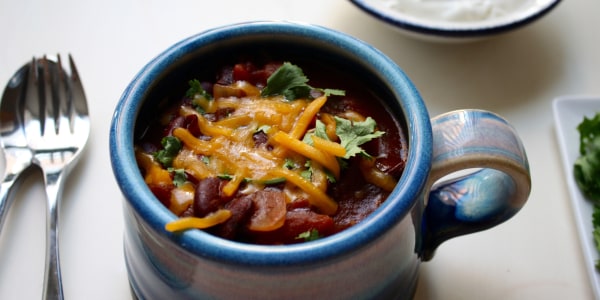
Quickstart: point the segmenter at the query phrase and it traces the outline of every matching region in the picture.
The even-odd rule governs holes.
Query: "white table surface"
[[[115,0],[93,1],[78,0],[18,1],[0,0],[0,84],[3,88],[12,73],[35,55],[73,53],[88,97],[92,121],[91,137],[83,159],[68,179],[61,210],[61,232],[60,238],[64,291],[67,299],[131,299],[123,257],[122,240],[122,197],[113,177],[109,162],[108,139],[109,125],[115,105],[129,81],[146,62],[175,42],[211,27],[249,20],[282,19],[319,24],[351,34],[372,44],[390,56],[407,72],[421,92],[432,116],[450,110],[464,108],[481,108],[500,113],[515,126],[523,140],[530,160],[533,186],[529,201],[517,216],[493,229],[451,240],[442,245],[432,261],[422,264],[416,299],[592,299],[593,295],[587,278],[557,145],[551,102],[558,96],[575,94],[600,95],[600,0],[565,0],[550,14],[524,29],[476,43],[462,44],[436,44],[406,37],[362,12],[347,1],[303,0],[206,1],[190,0]],[[45,233],[45,196],[40,174],[35,174],[22,185],[0,236],[0,299],[39,299],[42,293]]]

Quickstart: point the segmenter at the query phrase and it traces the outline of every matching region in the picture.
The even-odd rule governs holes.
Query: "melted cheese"
[[[313,100],[299,100],[289,101],[281,97],[262,98],[254,89],[246,84],[236,83],[246,91],[245,96],[232,96],[238,92],[228,87],[220,87],[221,98],[208,101],[202,98],[199,104],[205,111],[213,113],[225,108],[230,114],[212,122],[190,106],[182,105],[179,109],[179,114],[183,116],[195,115],[202,137],[197,137],[185,128],[177,128],[172,131],[173,135],[182,141],[184,147],[173,160],[173,168],[183,169],[198,181],[209,177],[227,176],[231,179],[223,186],[223,191],[228,197],[238,193],[252,193],[262,189],[265,183],[283,178],[285,182],[283,192],[288,203],[297,199],[306,199],[322,213],[332,215],[337,211],[338,204],[326,194],[328,182],[326,172],[339,179],[340,167],[337,157],[344,157],[346,149],[339,144],[335,132],[335,121],[332,115],[319,112],[328,99],[324,96]],[[230,215],[229,211],[222,209],[203,218],[182,218],[168,224],[166,230],[175,231],[191,228],[204,228],[213,226],[227,220]],[[150,155],[136,151],[136,157],[141,167],[145,171],[147,183],[159,181],[172,181],[167,170],[163,169]],[[193,190],[186,188],[176,188],[172,193],[172,211],[179,213],[191,205]],[[362,163],[362,172],[369,181],[382,186],[387,190],[394,186],[393,178],[369,170],[372,166]],[[330,140],[314,137],[312,146],[301,140],[314,125],[314,119],[319,119],[326,125],[326,132]],[[268,137],[269,145],[255,143],[254,135],[259,130],[264,131]],[[310,159],[313,173],[310,179],[302,176]],[[364,119],[361,115],[351,112],[347,112],[349,119]],[[296,167],[290,167],[290,160]]]

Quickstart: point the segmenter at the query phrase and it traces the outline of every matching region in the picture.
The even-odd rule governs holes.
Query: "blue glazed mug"
[[[134,295],[140,299],[375,299],[410,298],[414,296],[420,263],[431,259],[438,245],[450,238],[495,226],[512,217],[525,203],[530,191],[530,175],[525,151],[515,131],[504,119],[490,112],[478,110],[461,110],[448,113],[431,119],[418,92],[402,70],[384,54],[366,43],[342,33],[318,26],[285,22],[252,22],[218,28],[195,35],[174,45],[147,64],[137,75],[124,92],[116,108],[110,131],[110,153],[114,174],[124,196],[124,216],[125,220],[124,249],[130,284]],[[177,218],[159,202],[146,185],[135,160],[134,145],[137,124],[156,108],[164,92],[171,85],[189,80],[191,66],[200,61],[211,61],[215,53],[245,51],[250,48],[265,51],[283,51],[292,57],[313,56],[322,58],[323,63],[340,64],[390,96],[383,99],[406,129],[408,145],[406,166],[398,184],[385,202],[362,222],[332,236],[301,244],[274,246],[247,244],[222,239],[199,230],[171,233],[165,230],[165,224]],[[446,176],[462,170],[475,170],[461,176]]]

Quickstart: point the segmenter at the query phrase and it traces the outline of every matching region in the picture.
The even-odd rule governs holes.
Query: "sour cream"
[[[392,9],[405,14],[424,19],[438,21],[465,22],[480,21],[500,18],[507,15],[520,11],[525,10],[535,4],[536,0],[376,0]]]

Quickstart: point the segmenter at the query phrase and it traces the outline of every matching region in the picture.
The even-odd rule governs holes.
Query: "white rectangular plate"
[[[563,168],[571,199],[574,210],[576,221],[585,261],[586,267],[596,299],[600,299],[600,274],[595,267],[596,262],[599,258],[594,242],[592,234],[592,217],[593,207],[589,201],[584,197],[577,186],[573,176],[573,166],[575,161],[579,155],[579,134],[577,127],[582,121],[585,115],[590,118],[600,111],[600,97],[582,96],[565,96],[554,99],[553,106],[553,110],[559,144],[562,157]]]

